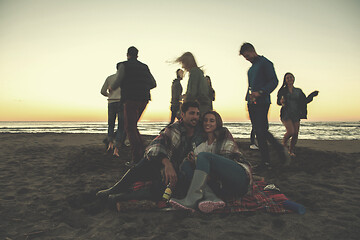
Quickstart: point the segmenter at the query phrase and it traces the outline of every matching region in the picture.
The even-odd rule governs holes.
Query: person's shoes
[[[181,199],[171,198],[169,202],[173,208],[178,209],[185,210],[189,210],[194,213],[197,202],[202,199],[204,195],[204,191],[203,190],[205,187],[208,174],[206,172],[199,170],[195,170],[194,173],[191,183],[186,196],[184,199]]]
[[[210,213],[218,209],[220,209],[224,208],[226,204],[225,203],[224,201],[217,197],[210,187],[206,184],[203,190],[204,195],[204,199],[198,204],[198,207],[200,211],[206,213]]]
[[[124,141],[124,145],[128,147],[130,146],[130,142],[128,138]]]
[[[254,144],[251,144],[250,147],[250,149],[254,150],[258,150],[260,148]]]
[[[125,163],[125,166],[131,168],[135,166],[136,164],[136,163],[132,161],[129,161]]]
[[[296,157],[296,154],[293,152],[289,152],[290,157]]]

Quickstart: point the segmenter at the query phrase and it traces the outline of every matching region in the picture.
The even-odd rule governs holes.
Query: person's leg
[[[293,137],[295,131],[294,129],[294,125],[292,121],[293,120],[283,120],[282,122],[286,129],[286,133],[284,135],[282,143],[284,147],[288,148],[288,140],[292,137]]]
[[[114,132],[116,116],[116,105],[115,107],[114,103],[109,103],[108,106],[108,132],[107,136],[108,142],[108,149],[106,150],[109,150],[113,148]]]
[[[132,159],[131,162],[133,163],[137,163],[141,158],[143,154],[144,148],[141,136],[138,130],[137,125],[138,121],[140,118],[147,104],[147,101],[127,101],[124,105],[124,119],[126,132],[128,136],[130,142],[132,155]]]
[[[117,147],[121,147],[122,144],[123,146],[126,137],[126,133],[124,123],[124,106],[122,102],[118,102],[117,110],[118,110],[117,114],[118,118],[118,128],[116,136],[116,142]]]
[[[255,132],[258,143],[258,146],[260,151],[262,162],[262,164],[269,165],[270,159],[267,141],[268,123],[267,119],[267,115],[269,107],[269,105],[249,104],[248,106],[250,119],[255,128]]]
[[[290,146],[289,151],[291,156],[295,156],[294,149],[295,151],[295,146],[297,142],[298,138],[299,131],[300,125],[300,121],[296,122],[293,122],[294,134],[293,132],[292,138],[290,144]]]
[[[196,162],[196,170],[201,170],[211,175],[209,176],[215,176],[221,180],[223,188],[222,189],[222,193],[227,196],[241,196],[246,194],[248,188],[249,180],[246,172],[244,168],[236,162],[222,156],[211,153],[206,152],[202,152],[198,154]]]
[[[251,145],[255,144],[255,131],[253,126],[251,131],[250,138],[250,143]]]
[[[172,107],[171,105],[171,117],[170,121],[168,125],[172,125],[170,124],[174,123],[177,113],[178,109],[177,107],[173,105]]]
[[[126,134],[124,124],[124,106],[122,102],[120,101],[121,102],[117,102],[117,110],[118,124],[118,128],[116,132],[115,141],[115,146],[113,155],[119,156],[119,150],[124,143],[126,136]]]
[[[107,197],[111,194],[115,194],[125,192],[127,192],[132,184],[137,181],[161,180],[160,168],[162,168],[161,164],[158,164],[151,162],[144,158],[142,158],[136,165],[131,168],[123,175],[119,181],[115,183],[112,187],[97,192],[97,197]]]

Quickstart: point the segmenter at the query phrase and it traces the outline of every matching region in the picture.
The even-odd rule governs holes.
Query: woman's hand
[[[172,164],[168,158],[164,158],[162,161],[163,166],[164,164],[165,181],[165,185],[168,185],[170,182],[170,186],[174,188],[177,182],[177,175]]]

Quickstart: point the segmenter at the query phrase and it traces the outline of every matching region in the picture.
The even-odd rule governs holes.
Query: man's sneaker
[[[130,142],[128,138],[126,138],[125,142],[124,140],[124,144],[127,148],[128,147],[130,146]]]
[[[250,149],[254,150],[258,150],[259,149],[258,146],[254,145],[256,144],[251,144],[250,147]]]

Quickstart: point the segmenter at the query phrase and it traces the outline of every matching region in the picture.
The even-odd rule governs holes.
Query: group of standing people
[[[124,106],[124,116],[125,130],[129,138],[133,155],[132,166],[116,184],[110,188],[97,192],[98,197],[114,197],[117,193],[127,192],[130,185],[136,181],[142,181],[151,180],[155,182],[160,182],[163,190],[167,185],[174,190],[174,197],[169,200],[173,207],[192,211],[197,208],[204,212],[210,212],[225,206],[225,199],[244,196],[251,193],[252,185],[252,167],[244,158],[228,129],[224,127],[221,117],[217,112],[212,110],[212,102],[215,98],[215,92],[212,88],[210,77],[206,80],[203,72],[198,66],[193,55],[188,51],[174,61],[190,74],[186,92],[183,96],[180,82],[185,74],[181,68],[176,71],[177,78],[173,81],[172,88],[171,110],[172,114],[170,124],[162,130],[158,136],[144,149],[136,124],[150,99],[150,89],[156,87],[156,83],[147,66],[137,60],[137,53],[132,52],[131,47],[128,51],[128,61],[118,64],[116,79],[108,88],[110,92],[120,86],[122,99]],[[288,139],[292,137],[289,151],[293,150],[297,139],[295,128],[300,129],[297,124],[306,114],[306,103],[310,102],[317,92],[306,98],[300,89],[293,87],[293,80],[285,80],[283,85],[278,94],[278,104],[283,105],[281,112],[281,118],[287,130],[282,143],[279,143],[269,131],[268,112],[270,105],[270,94],[278,86],[278,80],[272,62],[263,56],[257,54],[254,47],[249,43],[244,43],[241,47],[239,54],[252,63],[248,73],[248,89],[246,95],[250,119],[257,139],[262,161],[261,167],[269,168],[270,158],[267,142],[269,141],[276,149],[280,158],[286,161],[287,157],[284,146]],[[289,78],[290,74],[286,74],[284,80]],[[173,122],[177,116],[179,121]],[[300,98],[301,104],[296,103]],[[137,91],[140,85],[142,90]]]
[[[317,96],[318,91],[315,91],[306,97],[300,88],[293,87],[294,81],[294,75],[290,73],[285,74],[283,84],[278,92],[277,103],[282,106],[281,111],[281,120],[286,128],[286,132],[283,138],[281,145],[269,131],[268,117],[268,113],[271,102],[270,98],[270,94],[274,91],[278,84],[278,80],[272,62],[263,56],[258,55],[253,45],[249,43],[244,43],[241,47],[239,54],[253,64],[248,71],[248,87],[246,95],[246,100],[248,104],[248,110],[253,129],[251,135],[251,141],[254,142],[254,134],[256,137],[262,160],[263,167],[270,167],[270,160],[267,142],[270,142],[275,148],[283,161],[287,161],[287,155],[283,150],[288,148],[288,155],[295,157],[294,151],[298,136],[300,124],[300,119],[307,118],[307,103],[311,102],[314,96]],[[290,146],[288,146],[288,139],[291,138]]]

